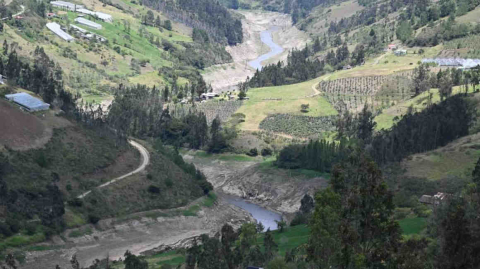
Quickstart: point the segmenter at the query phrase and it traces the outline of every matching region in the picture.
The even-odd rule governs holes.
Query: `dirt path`
[[[96,187],[98,188],[102,188],[114,183],[125,178],[137,173],[143,171],[149,163],[150,161],[150,157],[148,152],[147,149],[140,144],[132,140],[127,141],[133,146],[138,149],[142,156],[142,162],[138,168],[131,172],[116,178]],[[90,190],[78,196],[77,198],[81,199],[85,197],[92,192]]]
[[[22,8],[22,11],[21,11],[17,13],[12,15],[12,17],[15,17],[21,15],[25,12],[25,7],[22,5],[19,6]],[[1,20],[5,20],[9,18],[10,17],[4,17],[6,18],[2,18]],[[9,3],[9,1],[7,0],[6,3],[7,6]]]

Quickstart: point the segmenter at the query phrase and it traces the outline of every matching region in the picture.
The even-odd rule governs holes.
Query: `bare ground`
[[[66,119],[55,116],[53,111],[36,112],[35,114],[23,111],[16,105],[0,99],[0,131],[0,145],[6,146],[14,150],[25,150],[39,148],[45,145],[50,139],[53,133],[53,128],[63,128],[72,124]]]
[[[226,48],[233,58],[233,63],[213,66],[207,69],[203,76],[206,82],[212,85],[215,92],[219,92],[233,90],[239,82],[244,82],[246,78],[254,75],[255,70],[247,64],[250,61],[259,57],[259,56],[268,52],[268,46],[261,42],[260,37],[260,33],[273,27],[278,27],[278,30],[273,33],[273,40],[286,50],[282,53],[262,63],[264,64],[275,63],[279,61],[285,61],[288,55],[288,51],[294,48],[303,48],[309,39],[307,35],[293,26],[289,15],[274,12],[256,11],[237,11],[244,17],[242,20],[244,39],[244,43],[234,46],[230,46]]]
[[[61,245],[62,249],[27,252],[27,262],[22,268],[28,269],[47,268],[54,268],[58,264],[62,268],[70,268],[69,260],[76,254],[81,266],[89,265],[96,259],[102,259],[109,256],[112,261],[122,258],[127,249],[134,254],[151,253],[153,249],[161,250],[168,245],[174,245],[179,247],[188,245],[192,238],[205,234],[214,235],[221,228],[223,224],[228,223],[237,229],[243,222],[254,221],[251,216],[244,211],[229,204],[219,199],[216,205],[210,208],[204,207],[194,216],[158,217],[154,214],[167,213],[168,210],[157,210],[129,215],[130,219],[121,221],[117,219],[108,219],[100,221],[97,225],[87,225],[77,229],[92,229],[91,234],[71,239],[68,235],[73,231],[68,229],[61,237],[56,237],[49,244]]]
[[[244,198],[251,202],[280,213],[287,219],[300,208],[300,201],[305,194],[313,195],[319,189],[325,188],[328,184],[327,180],[321,177],[309,177],[291,170],[279,169],[273,167],[269,164],[256,162],[244,162],[213,160],[194,156],[194,152],[190,152],[183,156],[186,161],[193,163],[205,174],[216,190],[217,193],[223,193]]]

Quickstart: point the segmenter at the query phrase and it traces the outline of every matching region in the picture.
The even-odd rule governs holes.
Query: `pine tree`
[[[278,246],[275,242],[273,236],[273,235],[269,228],[268,228],[265,234],[264,240],[265,254],[265,261],[268,262],[273,259],[278,251]]]

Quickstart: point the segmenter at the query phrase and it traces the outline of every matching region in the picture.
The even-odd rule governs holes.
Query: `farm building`
[[[68,42],[69,42],[75,39],[67,33],[61,29],[60,25],[56,23],[48,23],[47,22],[46,27],[57,35],[61,38]]]
[[[424,59],[423,58],[422,63],[434,63],[442,67],[448,67],[464,69],[471,69],[479,66],[480,64],[480,59],[472,59],[450,58],[435,58],[433,59]]]
[[[393,50],[397,49],[397,46],[394,44],[389,44],[388,46],[388,50]]]
[[[54,13],[47,13],[46,16],[47,14],[47,18],[52,18],[56,17],[56,14]]]
[[[93,28],[98,30],[102,29],[102,25],[99,24],[83,18],[76,18],[75,21],[80,24]]]
[[[11,94],[5,95],[6,99],[15,103],[19,105],[29,111],[37,111],[48,110],[50,106],[50,104],[45,103],[39,99],[31,96],[32,95],[26,94],[28,93],[20,92],[22,93]]]
[[[89,33],[88,32],[88,31],[82,28],[72,24],[70,24],[70,27],[79,32],[83,34]]]
[[[113,17],[111,15],[101,12],[96,12],[83,8],[81,9],[77,9],[77,12],[82,14],[87,15],[95,16],[102,20],[106,22],[111,22],[113,21]]]
[[[0,85],[3,85],[4,83],[4,79],[2,75],[0,73]]]
[[[81,9],[85,7],[82,5],[77,5],[73,3],[62,1],[53,1],[49,3],[51,4],[51,5],[58,8],[65,9],[73,11],[76,11],[77,9]]]
[[[105,22],[111,22],[113,21],[113,17],[109,14],[104,13],[100,12],[95,12],[95,14],[97,17]]]
[[[420,199],[419,200],[420,203],[432,205],[438,205],[450,197],[451,195],[439,192],[438,193],[432,196],[430,195],[422,195]]]
[[[405,50],[398,50],[394,51],[394,54],[397,56],[403,56],[407,54],[407,51]]]

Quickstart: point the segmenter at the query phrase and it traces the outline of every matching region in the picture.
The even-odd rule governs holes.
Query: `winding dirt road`
[[[140,172],[143,171],[150,162],[150,157],[148,152],[147,149],[140,144],[132,140],[127,141],[139,151],[142,156],[142,162],[138,168],[131,172],[111,180],[103,184],[96,187],[97,188],[102,188],[121,180],[132,175]],[[78,196],[77,198],[82,199],[92,192],[90,190]]]

